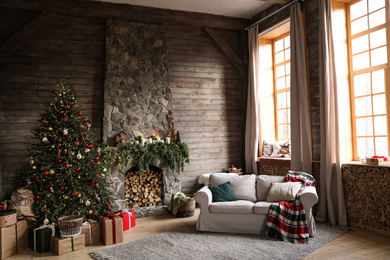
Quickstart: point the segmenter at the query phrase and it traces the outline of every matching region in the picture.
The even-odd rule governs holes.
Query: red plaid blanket
[[[293,171],[289,171],[286,176],[286,181],[293,182],[301,182],[302,184],[294,202],[286,202],[282,201],[273,203],[270,206],[265,231],[266,237],[272,238],[276,238],[283,241],[287,241],[300,244],[308,243],[309,239],[309,234],[307,225],[306,214],[300,200],[300,195],[306,186],[314,186],[315,180],[312,175],[306,173]]]

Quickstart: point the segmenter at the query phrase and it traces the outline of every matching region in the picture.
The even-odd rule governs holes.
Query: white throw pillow
[[[271,141],[264,140],[263,149],[263,156],[267,156],[268,157],[272,155],[273,149],[273,142]]]
[[[247,200],[255,202],[256,200],[256,175],[252,174],[253,175],[240,175],[236,176],[226,175],[211,174],[209,178],[209,185],[220,185],[229,181],[232,187],[234,194],[238,200]]]
[[[302,183],[298,182],[286,182],[284,183],[272,183],[269,193],[267,197],[267,202],[286,201],[290,201],[295,200],[296,195],[300,189]]]
[[[257,175],[256,178],[256,187],[257,197],[257,201],[266,201],[269,191],[271,187],[272,183],[276,182],[281,183],[285,182],[285,176],[280,176],[262,175]]]

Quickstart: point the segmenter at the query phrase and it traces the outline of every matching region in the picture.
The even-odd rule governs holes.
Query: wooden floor
[[[366,231],[355,229],[352,230],[343,235],[303,258],[306,260],[313,259],[317,260],[328,259],[352,259],[356,260],[365,259],[370,259],[374,260],[383,259],[390,259],[390,238],[388,238],[372,234]],[[136,220],[136,227],[124,232],[124,243],[133,241],[158,234],[164,232],[190,225],[195,224],[199,213],[198,207],[194,216],[189,218],[175,218],[171,216],[165,216],[142,218]],[[57,260],[68,259],[91,259],[88,254],[95,251],[107,248],[111,246],[105,246],[100,243],[97,243],[91,246],[87,246],[85,249],[61,256],[57,256],[49,252],[42,254],[35,252],[31,249],[27,249],[7,259],[11,260],[32,259],[49,260],[53,259]],[[244,255],[242,259],[246,259]]]

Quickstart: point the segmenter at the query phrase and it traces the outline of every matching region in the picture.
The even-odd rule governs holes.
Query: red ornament
[[[90,163],[93,163],[95,161],[92,159],[90,159]]]
[[[67,138],[64,136],[61,138],[64,140]]]
[[[59,158],[61,155],[59,152],[58,154]]]
[[[61,190],[64,190],[65,189],[65,185],[61,185]]]
[[[34,180],[39,180],[39,176],[38,176],[34,178],[36,179]]]
[[[78,115],[82,115],[82,113],[80,112],[77,113]]]
[[[59,159],[58,158],[57,163],[62,163],[62,161],[63,160]]]
[[[79,144],[79,142],[76,142],[75,145],[78,146]]]
[[[98,156],[94,159],[96,159],[97,162],[100,158]]]
[[[100,161],[98,161],[97,164],[100,165]]]
[[[40,199],[40,197],[41,196],[37,195],[35,197],[36,200]]]
[[[77,92],[74,92],[75,95],[77,95]]]
[[[58,92],[55,90],[52,92],[55,94]]]
[[[70,106],[68,105],[65,106],[67,107],[65,108],[70,109]]]
[[[71,215],[71,212],[69,211],[66,213],[69,215]]]
[[[61,110],[60,109],[59,114],[63,114],[65,112]]]
[[[81,169],[82,168],[78,168],[77,167],[76,172],[79,172]]]
[[[80,193],[76,191],[73,195],[75,197],[77,197],[79,194]]]
[[[45,176],[46,175],[49,175],[49,171],[44,171]]]
[[[92,143],[91,145],[90,143],[88,146],[89,149],[92,149],[93,147]]]
[[[98,175],[97,173],[96,177],[100,177],[99,173]]]
[[[70,167],[70,164],[66,164],[65,167],[68,168]]]
[[[93,212],[93,216],[96,216],[97,214],[97,212]]]

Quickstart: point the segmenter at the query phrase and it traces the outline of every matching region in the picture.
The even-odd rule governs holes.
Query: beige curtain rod
[[[277,13],[286,8],[295,3],[297,3],[300,1],[298,0],[294,0],[289,3],[285,5],[279,9],[270,14],[256,22],[244,29],[247,30],[261,22]],[[302,0],[303,3],[304,0]]]

